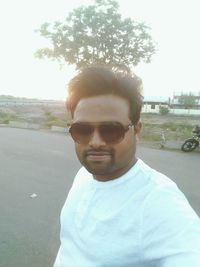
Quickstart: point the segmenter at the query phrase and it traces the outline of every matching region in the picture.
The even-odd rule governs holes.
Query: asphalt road
[[[64,202],[76,171],[80,166],[76,158],[71,139],[67,136],[52,133],[8,128],[0,128],[0,212],[1,216],[0,223],[0,267],[48,267],[52,266],[59,246],[59,216],[61,208]],[[166,151],[147,148],[143,147],[138,147],[138,156],[151,166],[166,174],[177,183],[180,189],[184,192],[192,206],[200,216],[200,153],[184,153],[180,151]],[[35,193],[36,197],[30,197]]]

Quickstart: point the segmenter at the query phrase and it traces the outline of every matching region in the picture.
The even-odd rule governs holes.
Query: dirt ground
[[[183,116],[171,114],[164,115],[156,114],[142,114],[141,119],[143,123],[143,128],[141,138],[146,140],[147,141],[158,141],[162,139],[164,134],[165,139],[170,140],[178,141],[182,141],[188,138],[192,135],[192,130],[195,126],[196,125],[200,125],[200,117],[198,116]]]
[[[167,114],[167,115],[143,113],[141,116],[141,120],[143,124],[142,132],[140,138],[140,143],[145,144],[156,147],[159,147],[164,137],[165,141],[165,145],[170,144],[171,147],[180,147],[181,143],[186,139],[192,136],[192,128],[196,125],[200,125],[200,116],[196,116]],[[64,102],[61,102],[60,105],[48,105],[44,106],[40,105],[36,106],[20,106],[0,107],[0,124],[7,123],[12,120],[39,124],[42,129],[47,129],[54,125],[57,126],[66,127],[70,122],[70,115],[67,113]]]

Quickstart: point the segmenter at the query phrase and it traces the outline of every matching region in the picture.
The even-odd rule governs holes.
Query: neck
[[[102,182],[106,182],[112,180],[118,179],[119,178],[126,173],[135,165],[138,159],[136,158],[134,158],[127,166],[120,169],[118,169],[110,173],[106,174],[99,174],[93,175],[94,179],[95,179]]]

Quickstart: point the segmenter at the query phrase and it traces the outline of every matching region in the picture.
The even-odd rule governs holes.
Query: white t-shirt
[[[61,245],[55,262],[54,267],[139,267],[143,266],[162,267],[200,267],[200,220],[189,204],[183,194],[169,178],[146,165],[142,160],[138,159],[137,163],[125,174],[117,179],[104,182],[97,181],[93,177],[86,169],[82,167],[77,174],[61,213]]]

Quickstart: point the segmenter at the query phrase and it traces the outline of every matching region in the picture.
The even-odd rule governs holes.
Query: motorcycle
[[[199,146],[200,142],[200,127],[198,126],[196,126],[193,130],[192,132],[194,133],[193,137],[186,140],[185,141],[181,147],[181,150],[185,152],[190,152],[192,151]]]

